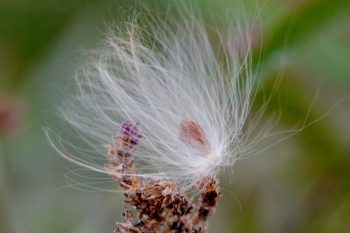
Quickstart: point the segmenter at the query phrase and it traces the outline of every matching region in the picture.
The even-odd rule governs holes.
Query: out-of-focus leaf
[[[51,46],[65,27],[69,25],[78,11],[85,8],[86,2],[81,0],[71,1],[59,1],[61,2],[51,1],[34,0],[32,1],[13,1],[3,2],[0,6],[0,45],[6,47],[14,60],[16,70],[12,76],[8,77],[10,89],[20,85],[28,77],[25,73],[30,66],[41,58]]]
[[[341,13],[349,10],[350,6],[350,0],[312,0],[307,3],[292,11],[283,18],[270,30],[264,34],[264,42],[262,45],[262,51],[257,50],[253,56],[253,63],[256,64],[263,62],[270,58],[274,53],[284,48],[287,48],[301,41],[316,35],[317,31]]]
[[[350,68],[349,64],[350,60],[350,24],[349,26],[350,19],[350,15],[340,18],[341,21],[328,30],[322,32],[322,33],[317,39],[309,40],[307,42],[295,49],[291,58],[292,61],[290,63],[293,69],[300,71],[305,74],[308,78],[316,80],[324,79],[339,83],[343,85],[344,83],[350,89]]]

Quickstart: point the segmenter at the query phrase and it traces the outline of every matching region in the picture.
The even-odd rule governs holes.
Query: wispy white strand
[[[108,174],[103,167],[108,162],[105,156],[104,145],[112,143],[112,137],[118,134],[122,124],[126,121],[139,122],[139,127],[143,137],[134,153],[140,177],[167,179],[175,182],[184,190],[191,188],[198,180],[206,176],[216,175],[220,168],[233,165],[238,158],[251,149],[246,139],[251,135],[243,131],[251,106],[251,99],[254,94],[253,88],[255,80],[254,74],[251,69],[251,27],[246,20],[234,22],[230,32],[218,31],[217,36],[220,42],[221,57],[210,41],[208,32],[200,16],[184,11],[176,11],[182,17],[168,19],[164,22],[155,17],[148,17],[149,22],[138,25],[136,20],[127,24],[125,31],[108,35],[106,45],[89,67],[82,70],[77,76],[78,96],[62,109],[62,116],[77,134],[83,144],[76,145],[72,142],[59,141],[51,138],[51,143],[62,156],[83,167],[98,172]],[[180,139],[180,123],[185,120],[190,120],[200,125],[211,150],[205,155]],[[239,47],[231,46],[238,42]],[[53,134],[47,131],[48,136]]]

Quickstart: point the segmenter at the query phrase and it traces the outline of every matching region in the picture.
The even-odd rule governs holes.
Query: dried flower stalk
[[[175,184],[171,182],[167,181],[152,179],[142,179],[138,177],[132,152],[134,151],[139,139],[142,137],[138,130],[138,125],[131,122],[124,122],[120,135],[114,137],[114,145],[107,145],[107,157],[110,163],[106,165],[106,170],[118,181],[124,193],[126,203],[133,207],[136,211],[136,217],[128,208],[124,213],[124,223],[118,223],[115,232],[125,233],[168,232],[177,232],[202,233],[206,231],[206,223],[208,219],[213,213],[218,201],[221,196],[218,184],[218,180],[212,177],[207,177],[198,182],[197,187],[199,189],[200,195],[197,206],[193,204],[191,199],[187,197],[186,193],[179,192]],[[202,135],[197,132],[197,137],[202,139]],[[193,123],[190,128],[193,129]]]

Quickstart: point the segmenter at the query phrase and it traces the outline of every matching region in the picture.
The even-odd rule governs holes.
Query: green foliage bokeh
[[[296,128],[306,120],[313,123],[295,135],[254,157],[237,163],[234,174],[223,174],[222,185],[224,197],[215,216],[211,219],[209,232],[272,233],[276,232],[325,233],[350,233],[350,122],[350,105],[347,99],[350,87],[350,0],[299,0],[277,1],[242,0],[241,4],[248,12],[260,9],[262,35],[253,56],[253,64],[257,70],[257,74],[263,81],[257,94],[254,107],[258,108],[266,94],[272,93],[263,121],[277,116],[280,131]],[[107,25],[117,23],[130,17],[130,11],[135,5],[135,1],[102,0],[45,1],[41,0],[5,0],[0,2],[0,104],[19,104],[22,109],[20,130],[10,137],[0,135],[0,233],[47,233],[112,232],[115,220],[120,219],[123,207],[121,194],[116,193],[79,191],[67,185],[64,174],[70,171],[70,164],[62,159],[50,147],[41,129],[46,126],[60,127],[61,122],[55,115],[63,97],[74,94],[70,89],[76,69],[87,60],[84,52],[99,46]],[[215,11],[218,16],[231,2],[227,0],[213,1],[205,0],[202,5],[206,12]],[[158,0],[150,2],[156,7],[166,7],[167,1]],[[280,77],[280,84],[276,86],[276,79]]]

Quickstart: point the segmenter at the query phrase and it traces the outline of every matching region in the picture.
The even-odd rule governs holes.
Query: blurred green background
[[[283,130],[294,128],[308,117],[308,122],[318,121],[297,134],[252,158],[241,161],[236,166],[233,174],[223,174],[221,178],[224,197],[210,223],[209,232],[283,233],[287,232],[306,233],[350,233],[350,103],[348,99],[350,88],[350,0],[281,0],[247,1],[241,0],[241,4],[250,13],[261,7],[259,30],[263,35],[257,36],[256,43],[262,46],[262,50],[256,49],[253,55],[254,65],[259,64],[259,78],[265,79],[257,98],[257,104],[265,94],[275,91],[264,118],[269,119],[279,112],[278,129]],[[73,80],[76,69],[87,61],[86,51],[99,47],[109,24],[127,20],[135,5],[134,1],[102,0],[0,0],[0,233],[80,233],[112,232],[116,220],[122,218],[122,195],[117,193],[95,192],[83,192],[67,186],[64,175],[72,166],[50,148],[42,130],[44,126],[59,128],[62,123],[56,116],[56,111],[65,96],[72,94],[67,90],[75,84]],[[214,0],[202,0],[201,4],[205,12],[219,15],[234,1]],[[165,7],[167,1],[150,1],[154,6]],[[275,79],[282,76],[282,80],[278,88],[274,90]]]

